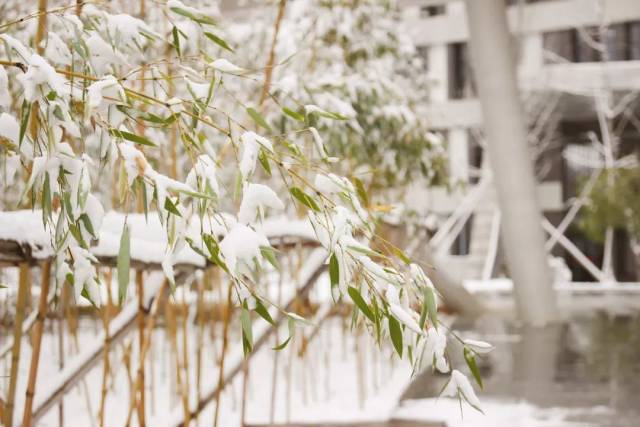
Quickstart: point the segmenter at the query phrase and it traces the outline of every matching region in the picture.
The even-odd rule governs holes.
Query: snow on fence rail
[[[129,227],[131,238],[130,258],[132,268],[151,270],[160,269],[167,245],[166,235],[156,214],[127,214],[111,211],[105,215],[96,244],[91,247],[91,252],[103,265],[115,265],[118,254],[120,239],[125,220]],[[51,232],[44,227],[40,210],[19,210],[17,211],[0,212],[0,264],[16,265],[22,262],[35,263],[54,257],[54,253],[51,243]],[[260,231],[276,246],[300,242],[315,245],[317,240],[309,221],[282,217],[265,218]],[[199,234],[201,226],[220,236],[224,235],[229,227],[236,221],[231,215],[217,215],[215,224],[200,224],[199,219],[195,217],[187,226],[194,236]],[[176,256],[176,268],[203,268],[206,264],[206,260],[186,245]]]

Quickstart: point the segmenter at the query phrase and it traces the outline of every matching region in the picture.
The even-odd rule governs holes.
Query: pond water
[[[467,336],[492,342],[497,348],[480,362],[485,388],[480,397],[485,404],[486,417],[478,418],[476,414],[471,414],[471,420],[448,423],[458,425],[527,426],[587,426],[640,427],[640,315],[615,315],[600,313],[592,316],[575,318],[570,321],[544,328],[523,328],[504,320],[488,318],[472,322],[460,320],[452,326]],[[420,417],[420,403],[436,395],[444,383],[446,377],[437,377],[428,372],[417,378],[405,393],[398,415],[404,417],[416,412]],[[461,359],[456,364],[465,364]]]

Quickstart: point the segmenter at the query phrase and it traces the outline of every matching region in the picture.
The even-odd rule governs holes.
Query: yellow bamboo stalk
[[[147,327],[144,344],[142,350],[142,359],[145,360],[151,344],[151,339],[155,325],[156,315],[158,311],[160,304],[164,297],[164,291],[167,286],[165,283],[160,289],[156,297],[154,304],[148,317]],[[140,377],[138,374],[136,377],[137,381],[132,387],[132,396],[134,396],[130,401],[130,405],[128,413],[128,417],[127,426],[130,421],[130,417],[136,405],[136,401],[135,397],[140,386],[140,382],[137,382]],[[140,370],[145,365],[139,365],[138,369]]]
[[[188,322],[189,308],[187,302],[187,294],[188,288],[185,283],[183,286],[182,317],[182,351],[183,349],[182,363],[184,374],[184,394],[183,399],[188,408],[189,408],[190,380],[189,371],[189,357],[188,334]],[[185,417],[185,425],[189,427],[191,417],[190,410],[188,409],[188,413]]]
[[[205,283],[208,283],[210,276],[210,269],[205,269],[203,279],[198,281],[197,306],[197,343],[196,366],[196,401],[199,402],[202,394],[202,386],[201,382],[202,370],[202,355],[204,343],[205,311],[204,302],[204,293]],[[199,414],[196,414],[195,418],[196,422],[198,426],[198,418]]]
[[[22,335],[22,325],[24,318],[27,293],[30,287],[30,272],[28,263],[21,263],[19,273],[19,283],[16,308],[16,316],[14,324],[12,353],[11,360],[11,369],[9,382],[9,386],[5,408],[5,419],[4,423],[5,427],[12,427],[13,423],[13,413],[15,402],[15,396],[21,347]]]
[[[59,372],[63,370],[65,361],[64,356],[64,325],[65,309],[68,304],[69,295],[68,288],[63,282],[61,286],[60,294],[60,298],[57,316],[58,334],[58,357],[59,359],[58,364]],[[61,399],[58,408],[58,423],[59,427],[64,427],[64,408],[63,399]]]
[[[145,396],[145,380],[144,357],[143,350],[145,338],[145,320],[146,316],[144,304],[144,292],[143,271],[139,268],[136,272],[136,284],[138,299],[138,311],[137,315],[138,331],[139,367],[137,376],[138,380],[138,388],[137,386],[138,400],[137,413],[139,425],[141,427],[146,427]]]
[[[108,385],[108,381],[110,369],[110,360],[109,356],[111,339],[109,329],[111,317],[112,302],[111,291],[110,291],[112,275],[112,270],[108,269],[105,274],[105,282],[108,286],[107,293],[108,297],[106,306],[103,307],[102,313],[102,319],[105,336],[103,348],[103,371],[101,393],[101,398],[99,412],[99,423],[100,427],[105,427],[105,409]]]
[[[39,14],[37,27],[34,42],[36,51],[40,56],[44,51],[44,47],[42,46],[42,42],[45,38],[46,31],[47,15],[47,0],[38,0],[38,12]]]
[[[190,421],[190,412],[187,394],[184,385],[182,374],[183,371],[180,354],[178,350],[177,337],[177,325],[175,309],[169,298],[167,298],[165,311],[167,326],[169,332],[171,347],[176,359],[176,382],[181,394],[181,399],[185,416],[184,426],[188,426]]]
[[[42,338],[47,309],[49,288],[51,279],[51,261],[45,261],[42,271],[41,290],[39,301],[37,319],[34,326],[33,345],[29,375],[22,423],[23,427],[31,427],[33,401],[37,379],[37,375],[39,363]]]
[[[221,395],[224,384],[224,366],[228,343],[228,337],[229,325],[231,317],[231,307],[233,286],[230,282],[228,288],[226,305],[224,309],[223,341],[222,348],[222,352],[219,365],[218,385],[216,392],[216,403],[213,423],[214,427],[218,427],[220,400]]]
[[[277,42],[277,39],[281,24],[285,12],[287,0],[280,0],[277,17],[274,26],[274,31],[271,46],[267,63],[265,69],[265,77],[260,100],[260,106],[264,103],[269,92],[275,60],[275,50]]]

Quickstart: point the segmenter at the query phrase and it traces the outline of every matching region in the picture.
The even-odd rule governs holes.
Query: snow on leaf
[[[443,396],[454,397],[460,393],[469,404],[477,410],[481,411],[481,407],[480,402],[476,395],[474,390],[466,376],[457,370],[453,370],[449,381],[442,393]]]
[[[11,57],[10,51],[14,51],[20,56],[22,61],[28,61],[31,56],[31,50],[26,47],[19,41],[13,37],[8,34],[0,34],[0,39],[4,41],[6,45],[9,56]]]
[[[259,211],[265,208],[269,208],[277,210],[284,210],[284,205],[273,190],[265,185],[251,183],[245,186],[243,193],[243,197],[238,214],[238,219],[240,223],[248,224],[254,221]]]
[[[55,71],[55,70],[44,58],[34,53],[29,60],[30,63],[26,73],[17,76],[17,79],[22,83],[24,90],[24,97],[27,101],[32,102],[38,99],[41,94],[38,88],[41,88],[45,96],[51,91],[55,92],[58,97],[63,97],[68,96],[70,92],[65,79]]]
[[[72,60],[72,56],[65,42],[54,32],[49,32],[47,39],[47,44],[46,48],[45,53],[46,58],[52,62],[59,65],[66,66],[70,65]]]
[[[212,158],[208,154],[203,154],[198,157],[194,166],[187,176],[186,181],[187,185],[202,192],[207,193],[209,188],[215,195],[220,195],[220,191],[216,175],[216,165]],[[198,179],[200,180],[198,184]]]
[[[224,73],[235,74],[243,74],[246,70],[232,63],[224,58],[218,58],[210,63],[209,66],[219,71]]]
[[[9,108],[11,101],[11,97],[9,93],[8,86],[8,77],[5,68],[2,66],[0,66],[0,107]]]
[[[419,335],[423,335],[424,333],[420,328],[417,322],[414,317],[409,311],[398,304],[390,303],[389,308],[392,314],[402,323],[412,331]]]
[[[495,348],[492,344],[482,341],[471,339],[464,339],[464,344],[470,348],[474,351],[479,354],[485,354],[491,352]]]
[[[242,155],[239,166],[243,179],[248,179],[253,173],[255,169],[258,156],[261,147],[262,148],[272,153],[273,153],[273,145],[269,140],[251,131],[246,131],[240,137],[243,147]]]
[[[236,274],[237,265],[239,261],[243,261],[249,263],[255,258],[261,259],[261,246],[270,246],[267,238],[263,235],[258,233],[251,228],[243,224],[237,223],[231,229],[228,234],[224,237],[220,243],[220,250],[228,267],[232,274]]]
[[[19,145],[19,138],[20,126],[16,118],[11,115],[7,113],[0,113],[0,138],[5,138],[14,144]]]
[[[426,336],[426,340],[424,357],[428,364],[434,364],[436,369],[444,374],[449,371],[448,363],[445,357],[445,352],[447,340],[446,336],[442,328],[438,329],[432,326],[427,329]]]
[[[113,99],[124,99],[125,95],[124,90],[115,77],[109,74],[102,79],[91,84],[88,88],[88,102],[90,108],[96,108],[100,107],[103,101],[104,97],[111,98],[108,102],[110,104],[114,103]]]

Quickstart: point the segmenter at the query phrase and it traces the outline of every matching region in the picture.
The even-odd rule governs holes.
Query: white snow
[[[275,192],[270,188],[262,184],[249,183],[245,188],[243,192],[243,198],[239,209],[238,216],[239,223],[248,224],[254,222],[260,210],[263,213],[265,208],[275,209],[280,211],[284,209],[284,205]]]
[[[240,74],[246,71],[242,68],[232,63],[224,58],[218,58],[210,63],[209,66],[219,71],[224,73],[235,74]]]
[[[40,55],[32,54],[29,60],[29,66],[26,73],[18,75],[17,78],[22,84],[24,89],[24,97],[27,101],[32,102],[38,99],[41,94],[37,88],[47,85],[43,88],[43,95],[47,95],[50,90],[54,91],[59,97],[69,96],[70,90],[66,80],[56,72],[54,68],[43,58]]]
[[[238,223],[233,226],[229,232],[220,243],[220,250],[224,257],[224,261],[231,272],[235,273],[238,261],[243,261],[249,264],[254,258],[261,259],[261,255],[260,246],[269,246],[269,242],[265,236],[258,233],[251,228],[243,224]]]
[[[4,67],[0,65],[0,107],[9,108],[11,101],[11,97],[8,90],[8,77],[6,71]]]
[[[91,84],[88,88],[88,92],[89,108],[98,108],[102,104],[104,97],[112,98],[107,102],[110,104],[116,103],[121,100],[125,99],[125,95],[124,90],[115,77],[111,75],[107,75],[102,79]]]
[[[239,167],[242,176],[245,180],[249,178],[255,169],[259,151],[261,147],[269,152],[273,152],[273,145],[268,139],[259,135],[252,131],[247,131],[242,134],[240,138],[243,145],[243,149]]]
[[[462,394],[468,403],[476,408],[480,409],[481,407],[480,402],[476,395],[474,390],[466,376],[457,370],[453,370],[449,381],[442,392],[442,395],[448,397],[454,397],[458,395],[458,393]]]
[[[445,357],[447,339],[446,334],[443,328],[438,328],[431,326],[427,329],[424,359],[426,362],[426,366],[433,364],[438,371],[445,373],[449,371],[448,361]]]
[[[70,65],[72,60],[72,56],[66,44],[60,37],[57,33],[52,31],[48,33],[47,41],[47,45],[45,50],[45,54],[46,58],[57,65],[66,66]]]
[[[18,122],[15,117],[8,113],[0,113],[0,137],[4,137],[13,143],[17,145],[19,142],[19,131],[20,127]]]

